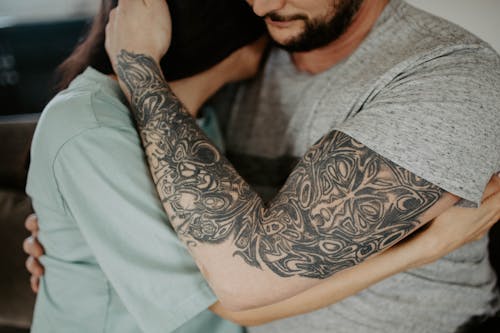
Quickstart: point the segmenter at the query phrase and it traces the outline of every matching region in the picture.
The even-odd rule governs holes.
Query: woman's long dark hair
[[[190,76],[208,69],[225,58],[237,49],[257,39],[265,33],[265,27],[262,20],[254,14],[249,6],[242,0],[169,0],[168,4],[172,15],[172,27],[173,31],[171,45],[167,54],[161,61],[160,65],[167,80],[176,80]],[[86,36],[65,61],[57,69],[57,89],[62,90],[68,87],[71,81],[89,66],[105,74],[113,74],[113,69],[105,49],[105,29],[110,12],[117,4],[118,0],[102,0],[100,10],[96,15]]]
[[[94,18],[86,36],[74,50],[71,54],[57,69],[56,75],[57,83],[56,87],[58,91],[66,89],[74,78],[80,74],[90,65],[97,70],[105,74],[113,74],[112,66],[104,46],[105,40],[105,28],[108,21],[109,13],[117,4],[117,0],[102,0],[100,9]]]

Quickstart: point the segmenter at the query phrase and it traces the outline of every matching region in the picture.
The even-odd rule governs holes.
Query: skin
[[[138,34],[136,24],[154,16],[154,20],[168,19],[168,10],[162,1],[131,2],[122,1],[108,23],[106,47],[119,78],[120,85],[130,102],[145,149],[152,175],[165,210],[180,239],[187,244],[200,269],[223,305],[233,310],[244,310],[280,301],[318,284],[321,280],[359,264],[395,244],[457,202],[458,198],[414,175],[372,151],[362,144],[340,132],[327,133],[305,154],[275,198],[265,203],[203,134],[162,76],[157,63],[170,43],[168,24],[149,25]],[[156,45],[143,38],[153,33],[155,40],[162,37],[165,45]]]

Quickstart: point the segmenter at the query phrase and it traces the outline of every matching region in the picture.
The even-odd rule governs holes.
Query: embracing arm
[[[324,137],[306,153],[276,197],[268,204],[264,203],[199,129],[163,79],[156,62],[150,57],[121,50],[117,63],[118,75],[129,96],[149,161],[151,171],[162,202],[171,222],[179,236],[189,247],[199,266],[221,301],[232,308],[241,309],[262,305],[292,296],[345,269],[356,265],[373,255],[393,245],[452,205],[457,199],[431,184],[389,161],[343,133],[334,131]]]
[[[369,259],[350,269],[344,270],[327,279],[315,286],[292,297],[273,304],[245,311],[230,311],[219,302],[211,306],[210,310],[222,317],[243,326],[251,326],[262,325],[273,321],[314,311],[335,303],[355,294],[388,277],[414,267],[415,263],[423,264],[436,254],[438,249],[430,247],[433,237],[425,231],[412,240],[403,244],[395,246],[378,256]],[[445,254],[441,251],[438,256]]]
[[[122,15],[108,25],[107,46],[122,86],[131,103],[157,189],[166,212],[179,237],[187,244],[206,278],[223,304],[234,309],[244,309],[264,305],[293,296],[340,271],[352,267],[393,245],[456,202],[457,198],[389,161],[347,135],[335,131],[326,135],[306,153],[276,197],[269,203],[265,203],[240,176],[226,159],[203,134],[164,80],[158,65],[160,51],[149,52],[150,46],[140,46],[145,42],[141,39],[131,47],[129,42],[121,43],[120,38],[128,39],[133,32],[115,25],[121,21],[135,22],[130,16],[126,21],[127,10],[120,9]],[[125,1],[130,7],[139,6],[139,2]],[[150,5],[144,14],[155,15]],[[147,1],[163,7],[163,2]],[[131,11],[136,16],[140,8]]]
[[[245,326],[261,325],[276,320],[311,312],[340,301],[363,290],[380,281],[392,275],[433,262],[469,242],[479,240],[485,237],[492,226],[500,220],[500,177],[493,176],[483,194],[482,205],[478,208],[451,207],[441,214],[426,226],[424,230],[404,240],[383,253],[367,260],[350,269],[345,270],[317,285],[295,296],[280,302],[263,307],[246,311],[234,312],[226,309],[219,303],[214,304],[210,309],[222,317]]]
[[[392,275],[433,262],[467,243],[481,239],[488,233],[489,228],[500,220],[500,178],[495,176],[490,181],[483,195],[483,200],[479,208],[451,207],[441,214],[426,226],[424,230],[404,240],[378,256],[373,257],[351,268],[340,272],[311,288],[297,295],[283,301],[260,308],[238,312],[230,311],[226,309],[219,303],[214,304],[210,309],[222,317],[242,325],[249,326],[261,325],[268,322],[314,311],[342,300],[361,291],[382,280]]]

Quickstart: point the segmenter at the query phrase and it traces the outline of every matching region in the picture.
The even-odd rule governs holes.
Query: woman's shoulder
[[[33,145],[41,144],[46,147],[50,147],[57,150],[68,141],[89,130],[100,128],[104,130],[114,131],[126,129],[134,130],[132,119],[116,88],[110,89],[109,82],[98,81],[95,77],[98,73],[86,71],[75,79],[68,88],[58,93],[47,105],[43,111],[37,126],[33,141]]]
[[[92,158],[92,152],[82,152],[80,148],[92,144],[95,149],[107,149],[112,143],[104,142],[112,137],[117,142],[129,143],[140,147],[140,141],[134,127],[127,110],[115,96],[111,95],[98,82],[80,76],[74,80],[68,88],[58,93],[47,105],[43,111],[34,134],[31,149],[31,158],[29,172],[28,190],[32,196],[41,193],[46,193],[48,188],[57,188],[54,172],[54,167],[62,152],[69,153],[76,157],[79,152],[88,157]],[[49,202],[55,202],[58,198],[54,198]]]

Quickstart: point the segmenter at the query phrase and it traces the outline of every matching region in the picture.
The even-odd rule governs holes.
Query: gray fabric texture
[[[319,75],[314,75],[298,72],[285,51],[273,49],[261,76],[239,90],[227,127],[227,155],[249,183],[267,199],[271,198],[295,163],[320,137],[333,130],[341,130],[380,154],[419,176],[464,199],[462,205],[478,205],[487,181],[500,167],[500,61],[498,55],[485,43],[459,27],[415,8],[399,0],[393,0],[388,5],[368,37],[350,57]],[[465,246],[433,264],[394,276],[348,299],[320,311],[250,329],[250,333],[267,332],[452,332],[472,316],[493,312],[495,276],[488,262],[487,238]]]

